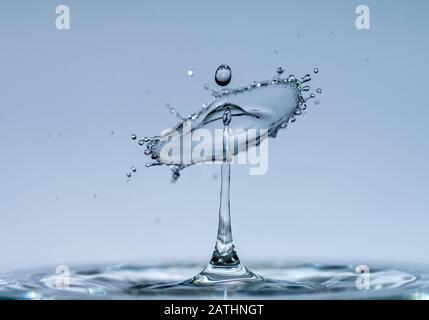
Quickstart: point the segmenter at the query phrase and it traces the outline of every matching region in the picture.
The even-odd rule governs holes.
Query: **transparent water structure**
[[[311,89],[307,84],[311,79],[310,74],[298,79],[294,74],[282,79],[283,68],[279,68],[275,77],[271,80],[256,82],[244,87],[212,91],[212,101],[204,105],[202,109],[185,118],[181,118],[180,124],[158,136],[138,140],[135,134],[131,138],[146,146],[145,153],[154,160],[148,166],[167,166],[173,171],[173,180],[177,180],[182,170],[194,164],[209,161],[221,161],[221,177],[218,232],[211,260],[207,263],[188,263],[169,265],[119,265],[75,266],[69,269],[59,270],[46,269],[0,274],[0,299],[429,299],[429,273],[427,269],[389,266],[359,266],[352,264],[333,264],[278,262],[252,263],[244,265],[240,260],[233,242],[231,226],[230,198],[231,158],[240,152],[246,152],[249,146],[257,146],[265,139],[276,137],[278,130],[286,127],[307,109],[306,101],[316,95],[302,96]],[[185,165],[182,158],[198,147],[191,143],[188,150],[180,150],[180,158],[169,158],[162,154],[163,147],[181,143],[186,136],[190,137],[202,128],[212,132],[219,127],[222,129],[221,152],[211,152],[209,156],[198,156]],[[265,134],[256,135],[244,145],[237,141],[237,127],[245,130],[256,129],[267,129]],[[215,75],[216,83],[223,87],[229,83],[232,72],[228,66],[221,65]],[[211,141],[210,149],[217,150],[219,142]],[[185,131],[186,122],[192,124],[192,130]],[[322,90],[317,88],[316,93],[320,94]]]

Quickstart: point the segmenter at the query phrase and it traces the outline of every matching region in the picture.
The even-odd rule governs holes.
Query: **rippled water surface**
[[[429,275],[427,271],[398,268],[371,268],[370,278],[370,290],[357,290],[356,281],[360,275],[355,272],[356,265],[295,264],[273,263],[262,265],[249,265],[250,269],[258,276],[248,281],[242,279],[225,282],[213,282],[209,284],[197,284],[190,281],[192,276],[200,271],[204,266],[197,264],[150,266],[134,266],[118,265],[71,268],[69,277],[64,282],[64,276],[51,269],[8,274],[1,274],[0,279],[0,298],[5,299],[250,299],[254,298],[261,299],[429,299]]]

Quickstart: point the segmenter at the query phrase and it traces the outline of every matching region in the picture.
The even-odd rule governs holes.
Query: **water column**
[[[192,279],[192,283],[205,284],[224,282],[228,282],[244,280],[249,280],[253,281],[261,279],[245,268],[241,263],[235,250],[233,242],[231,226],[230,205],[230,191],[231,157],[229,125],[232,119],[231,108],[226,104],[223,116],[223,161],[221,169],[221,180],[220,195],[219,216],[218,233],[214,252],[208,266],[199,274]]]

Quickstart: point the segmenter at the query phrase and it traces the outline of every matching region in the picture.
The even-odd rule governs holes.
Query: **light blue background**
[[[284,66],[287,72],[301,76],[317,67],[321,70],[311,85],[325,89],[319,106],[311,105],[306,115],[269,143],[269,170],[266,176],[249,176],[247,167],[232,167],[232,208],[233,230],[239,254],[243,261],[273,259],[370,263],[381,261],[404,263],[428,263],[429,233],[429,175],[427,82],[428,20],[429,3],[425,1],[341,1],[47,1],[2,1],[0,9],[0,268],[24,268],[62,264],[110,262],[208,261],[214,245],[217,227],[219,180],[212,177],[220,167],[201,166],[184,171],[178,184],[170,184],[170,171],[165,168],[145,169],[143,150],[130,140],[130,134],[153,135],[177,122],[164,107],[169,101],[183,114],[191,113],[207,100],[204,83],[213,84],[213,73],[219,64],[227,62],[233,69],[233,86],[271,78],[278,66]],[[55,27],[55,7],[61,3],[71,8],[71,31],[58,31]],[[367,4],[371,11],[371,30],[362,32],[355,28],[355,7],[360,4]],[[139,169],[128,184],[125,175],[133,165]],[[187,77],[189,67],[195,70],[195,77]]]

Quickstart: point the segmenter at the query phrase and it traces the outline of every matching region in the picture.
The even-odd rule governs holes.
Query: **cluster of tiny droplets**
[[[143,146],[146,142],[147,146],[147,147],[145,151],[144,150],[145,155],[151,155],[152,159],[157,159],[157,157],[151,150],[152,147],[159,142],[159,138],[153,138],[145,137],[143,138],[138,140],[135,134],[132,134],[131,137],[132,140],[138,141],[138,145]],[[131,166],[131,171],[127,172],[126,176],[128,179],[132,177],[133,173],[137,173],[137,168],[133,166],[132,168]],[[149,166],[151,165],[147,165],[145,166]]]

